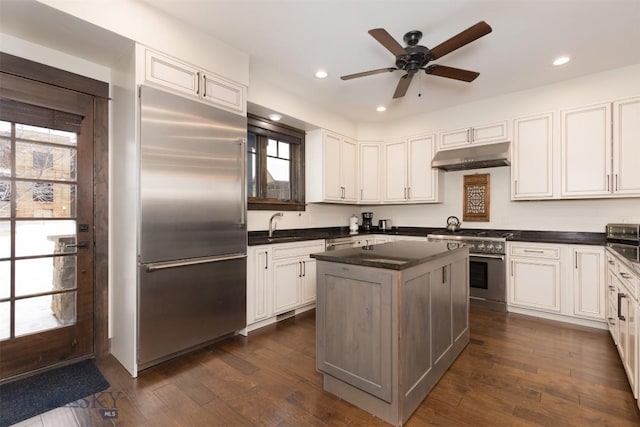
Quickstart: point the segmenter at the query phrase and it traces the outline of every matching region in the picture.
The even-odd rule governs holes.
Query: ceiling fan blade
[[[472,81],[479,76],[479,73],[472,71],[456,68],[440,65],[431,65],[425,68],[425,72],[432,75],[454,79],[463,81],[468,82]]]
[[[383,68],[369,71],[352,74],[339,77],[343,80],[347,80],[366,76],[378,74],[388,72],[396,71],[397,69],[398,68],[389,67],[387,68]]]
[[[394,99],[399,98],[405,96],[406,93],[411,82],[413,75],[414,74],[407,74],[403,76],[402,76],[399,81],[395,92],[393,96]]]
[[[485,22],[481,21],[449,39],[430,50],[430,55],[432,59],[437,59],[491,32],[492,28]]]
[[[406,51],[384,28],[370,29],[368,33],[372,36],[395,56],[401,56],[408,55]]]

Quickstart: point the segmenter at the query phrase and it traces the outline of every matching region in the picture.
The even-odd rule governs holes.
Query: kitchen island
[[[310,255],[317,259],[317,303],[316,314],[317,368],[324,376],[324,389],[394,425],[403,425],[469,342],[468,312],[469,296],[468,248],[449,249],[445,243],[401,241]]]

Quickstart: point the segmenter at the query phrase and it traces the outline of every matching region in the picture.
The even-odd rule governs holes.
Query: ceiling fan
[[[403,38],[407,46],[403,48],[385,29],[381,28],[372,29],[367,32],[372,36],[396,57],[395,66],[341,76],[341,80],[345,80],[399,70],[406,71],[406,74],[401,77],[395,91],[393,99],[403,97],[406,93],[413,77],[420,70],[424,70],[427,74],[470,82],[479,76],[478,72],[434,64],[428,66],[429,62],[438,59],[447,54],[470,43],[491,32],[492,28],[485,22],[481,21],[431,49],[418,45],[423,33],[419,31],[411,31],[406,33]]]

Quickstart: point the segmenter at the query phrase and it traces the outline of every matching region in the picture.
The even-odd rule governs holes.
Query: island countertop
[[[469,251],[464,247],[450,249],[446,243],[423,242],[417,241],[397,241],[361,247],[356,247],[326,252],[311,254],[310,256],[319,260],[378,268],[397,270],[403,270],[450,254],[457,251]]]

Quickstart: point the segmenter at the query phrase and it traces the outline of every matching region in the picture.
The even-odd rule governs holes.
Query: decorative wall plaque
[[[463,205],[463,221],[490,221],[490,174],[476,174],[474,175],[465,175],[463,183],[463,192],[464,196]]]

